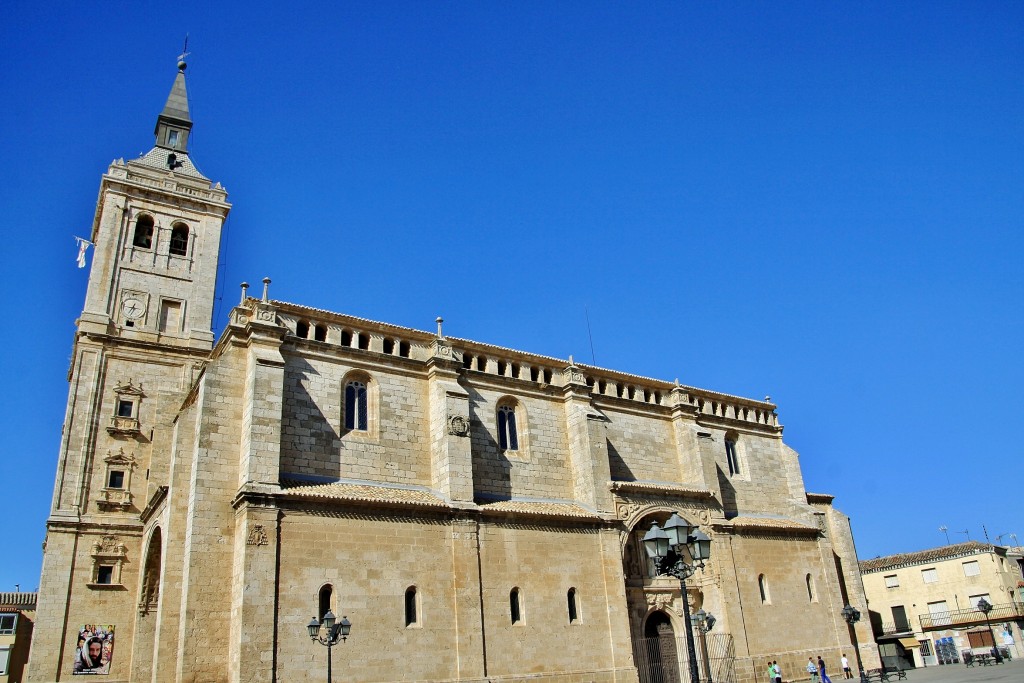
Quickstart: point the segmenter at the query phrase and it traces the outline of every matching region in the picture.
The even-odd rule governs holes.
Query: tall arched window
[[[325,614],[329,611],[331,611],[331,605],[333,593],[333,586],[330,584],[326,584],[320,588],[318,596],[318,620],[322,621]]]
[[[567,604],[568,618],[570,623],[574,623],[578,621],[578,615],[577,592],[574,587],[568,590],[567,595]]]
[[[351,430],[368,431],[368,395],[366,382],[354,380],[347,383],[345,390],[345,428]]]
[[[730,432],[725,435],[725,446],[728,469],[730,475],[736,475],[740,474],[740,466],[737,449],[738,436],[734,432]]]
[[[809,602],[814,602],[816,601],[814,589],[814,583],[812,575],[808,573],[805,578],[807,593]]]
[[[507,403],[498,407],[497,416],[499,448],[503,450],[515,451],[519,449],[519,441],[516,410],[516,405],[511,403]]]
[[[140,215],[136,221],[133,239],[133,246],[148,249],[152,248],[152,242],[154,227],[154,221],[152,217],[148,215]]]
[[[139,614],[147,614],[157,609],[159,602],[160,576],[162,549],[162,533],[158,526],[153,532],[150,538],[143,574],[142,593],[139,603]]]
[[[173,224],[172,229],[169,250],[170,254],[175,255],[183,256],[187,255],[188,242],[189,238],[189,227],[181,222]]]
[[[410,586],[405,593],[405,623],[406,627],[418,624],[417,594],[417,590],[415,586]]]
[[[764,574],[758,575],[758,585],[762,604],[770,604],[770,594],[767,580]]]
[[[515,624],[522,620],[521,599],[521,593],[519,588],[516,587],[511,590],[509,599],[510,603],[510,613],[511,623]]]

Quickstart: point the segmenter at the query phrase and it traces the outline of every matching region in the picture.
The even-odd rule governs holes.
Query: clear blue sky
[[[787,442],[799,451],[808,490],[834,494],[836,506],[851,516],[861,558],[942,545],[944,524],[953,542],[1024,531],[1022,454],[1024,178],[1024,4],[1019,2],[649,3],[569,2],[245,3],[47,3],[8,1],[0,11],[3,163],[0,203],[7,248],[2,253],[4,381],[0,590],[36,589],[66,400],[69,356],[88,271],[76,269],[74,235],[88,235],[101,174],[112,159],[134,157],[153,146],[152,130],[171,86],[184,34],[189,32],[193,159],[206,175],[226,185],[234,206],[223,243],[218,332],[242,281],[273,277],[272,297],[429,330],[441,314],[451,335],[562,357],[592,360],[585,313],[588,309],[597,365],[778,403]]]

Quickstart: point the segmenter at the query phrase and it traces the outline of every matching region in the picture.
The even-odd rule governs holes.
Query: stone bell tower
[[[48,628],[35,630],[26,681],[66,680],[73,675],[82,625],[99,625],[113,633],[108,673],[118,680],[136,679],[133,662],[138,616],[147,602],[142,594],[141,575],[147,550],[159,557],[161,540],[144,538],[146,512],[168,489],[175,414],[213,345],[212,318],[222,226],[230,209],[225,189],[205,177],[194,165],[187,146],[191,128],[184,64],[182,60],[165,106],[157,118],[154,148],[136,160],[115,160],[102,177],[90,238],[95,246],[84,307],[77,325],[52,507],[48,520],[37,616]],[[145,653],[136,653],[135,659],[145,662]]]

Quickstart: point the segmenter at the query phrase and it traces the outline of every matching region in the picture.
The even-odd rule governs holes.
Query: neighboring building
[[[24,670],[29,654],[36,609],[37,594],[24,592],[0,592],[0,683],[20,683],[24,680]]]
[[[965,650],[990,651],[995,644],[1008,647],[1015,658],[1024,655],[1021,642],[1024,625],[1024,604],[1021,600],[1023,581],[1020,550],[972,541],[922,551],[875,558],[860,563],[874,633],[883,661],[890,665],[919,666],[960,662]],[[976,606],[983,599],[993,606],[987,618]]]
[[[783,442],[775,405],[444,335],[439,320],[436,334],[269,299],[267,279],[258,299],[243,294],[216,344],[210,327],[221,227],[230,207],[224,190],[196,171],[184,146],[191,128],[182,66],[156,129],[156,147],[138,160],[114,162],[103,177],[92,233],[95,255],[75,340],[69,395],[42,572],[39,615],[48,628],[36,634],[28,672],[33,681],[65,680],[85,662],[121,681],[298,681],[322,677],[328,650],[310,642],[306,623],[331,611],[352,621],[352,636],[334,650],[346,681],[672,681],[686,668],[680,582],[653,575],[639,539],[676,510],[712,537],[711,561],[687,583],[691,609],[711,611],[718,622],[697,649],[701,665],[719,683],[755,681],[770,657],[796,678],[810,656],[824,655],[834,667],[855,636],[839,613],[846,602],[867,613],[849,520],[832,507],[832,496],[806,493],[797,454]],[[878,665],[866,618],[855,626],[866,667]]]

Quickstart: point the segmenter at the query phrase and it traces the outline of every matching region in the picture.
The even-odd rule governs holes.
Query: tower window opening
[[[321,342],[325,342],[327,337],[327,326],[323,324],[316,324],[314,328],[314,340]]]
[[[411,349],[409,342],[401,341],[399,345],[399,356],[409,358]]]
[[[183,256],[187,255],[188,242],[189,238],[189,227],[182,223],[176,223],[172,228],[169,249],[170,254],[175,255]]]
[[[142,215],[137,219],[133,237],[133,246],[145,249],[152,249],[152,242],[154,227],[154,222],[152,217],[147,215]]]
[[[393,355],[394,353],[395,343],[393,339],[387,338],[383,338],[383,353],[389,355]]]
[[[310,324],[304,320],[299,320],[296,325],[296,335],[302,339],[308,338]]]

